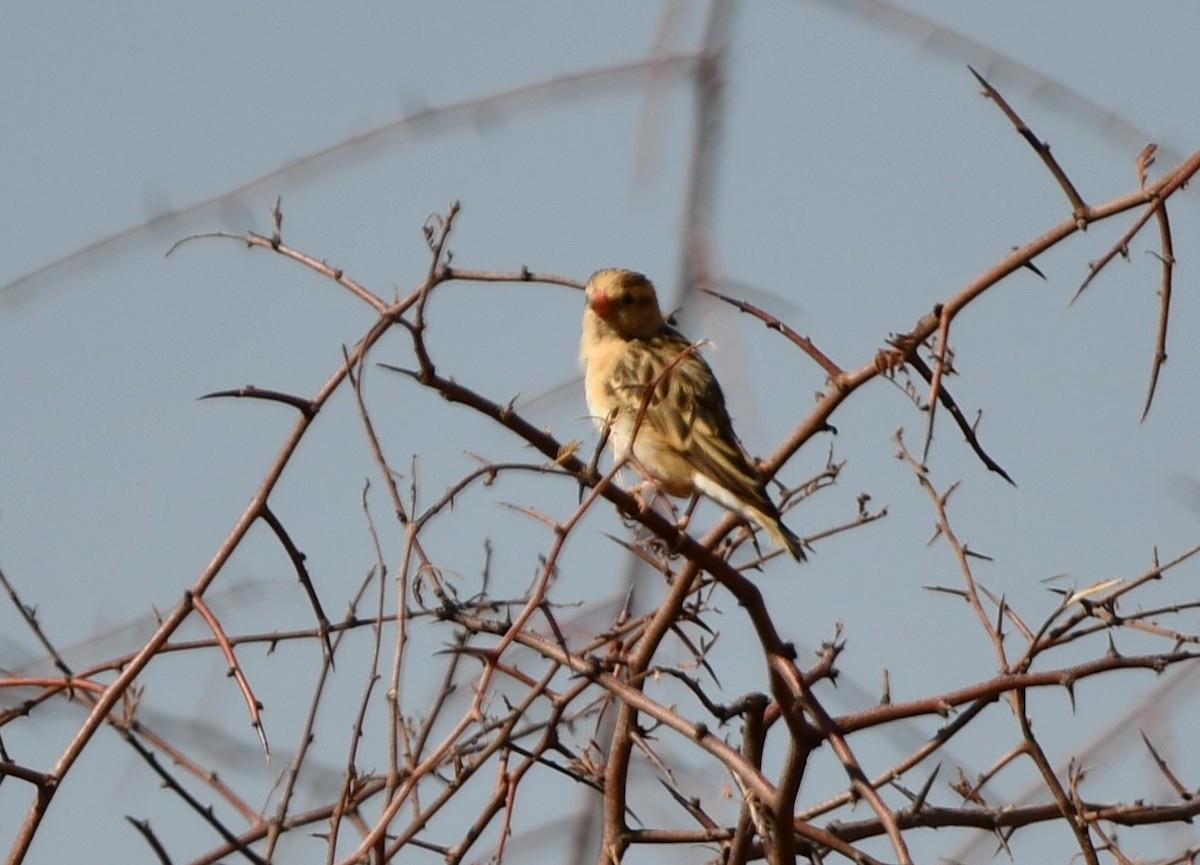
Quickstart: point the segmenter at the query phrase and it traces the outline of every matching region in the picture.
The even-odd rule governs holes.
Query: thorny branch
[[[261,485],[213,559],[138,651],[73,672],[45,635],[38,616],[3,579],[11,601],[55,661],[55,676],[2,675],[0,690],[32,694],[0,715],[0,728],[63,697],[85,713],[77,733],[48,772],[24,764],[0,747],[0,775],[33,788],[33,801],[9,858],[23,862],[55,795],[103,723],[117,728],[171,792],[207,821],[220,841],[196,863],[239,854],[250,861],[275,861],[280,840],[301,830],[323,845],[328,862],[393,862],[412,847],[461,863],[489,839],[497,862],[509,853],[528,779],[547,775],[602,799],[603,829],[597,859],[617,863],[632,845],[705,845],[730,861],[879,861],[859,844],[885,838],[897,862],[910,862],[909,833],[916,828],[973,827],[1004,834],[1044,822],[1065,822],[1085,861],[1097,862],[1102,851],[1123,856],[1112,828],[1186,821],[1200,813],[1193,791],[1147,737],[1154,763],[1178,795],[1169,803],[1092,801],[1082,772],[1056,770],[1035,733],[1027,693],[1049,687],[1073,692],[1076,682],[1122,670],[1160,671],[1197,660],[1196,635],[1158,621],[1195,608],[1190,600],[1122,614],[1117,604],[1188,560],[1194,549],[1139,576],[1071,594],[1040,623],[981,585],[972,568],[976,556],[953,530],[948,490],[937,491],[925,462],[899,448],[926,493],[963,578],[953,595],[966,601],[991,645],[998,671],[956,691],[876,705],[838,716],[822,703],[845,642],[832,640],[812,668],[802,669],[779,612],[749,575],[765,558],[742,559],[750,534],[733,515],[722,516],[697,539],[621,486],[618,465],[603,473],[576,457],[579,449],[465,383],[426,343],[431,295],[459,282],[579,284],[547,273],[469,271],[453,266],[449,246],[458,204],[425,225],[430,257],[422,281],[401,299],[389,302],[329,264],[284,243],[280,207],[271,236],[218,234],[284,256],[325,276],[375,312],[376,320],[311,399],[251,386],[209,395],[284,402],[299,414]],[[139,715],[138,681],[151,663],[175,653],[219,646],[237,675],[259,728],[258,703],[234,646],[309,641],[322,648],[306,722],[272,819],[263,819],[216,776],[147,726]],[[1044,145],[986,81],[978,80],[1035,150],[1068,199],[1071,217],[1007,256],[856,367],[844,367],[776,317],[744,301],[718,295],[792,341],[828,377],[828,388],[760,468],[769,480],[813,437],[830,429],[833,413],[866,383],[908,364],[931,388],[926,408],[946,407],[980,461],[1006,478],[942,383],[950,368],[949,326],[976,298],[1078,229],[1136,208],[1144,210],[1123,239],[1091,271],[1097,273],[1153,215],[1161,229],[1162,300],[1147,410],[1164,362],[1174,254],[1165,202],[1200,169],[1200,152],[1152,183],[1104,204],[1088,205]],[[364,490],[373,561],[341,622],[328,621],[302,552],[269,502],[275,485],[335,392],[348,385],[402,541],[394,550],[383,540]],[[481,465],[431,499],[417,486],[419,459],[410,465],[408,498],[369,410],[361,379],[372,347],[393,328],[408,333],[415,369],[403,371],[419,399],[434,394],[485,419],[539,453],[544,463],[483,458]],[[519,597],[498,598],[489,592],[490,556],[476,593],[459,592],[427,540],[430,528],[454,519],[453,505],[499,478],[530,471],[546,488],[581,485],[586,494],[566,512],[539,505],[517,506],[550,534],[529,588]],[[659,606],[637,615],[625,604],[611,625],[600,629],[571,617],[556,581],[564,568],[580,566],[565,554],[584,519],[605,502],[639,531],[624,544],[662,580]],[[205,598],[254,524],[267,524],[296,570],[317,626],[229,636]],[[371,635],[336,793],[301,811],[297,803],[306,778],[321,771],[308,747],[320,723],[318,710],[337,656],[344,670],[349,635],[361,630]],[[1009,751],[978,783],[954,786],[964,797],[945,799],[935,781],[947,745],[1000,700],[1016,720]],[[719,599],[732,596],[754,634],[757,657],[736,701],[721,701],[710,657],[725,649],[716,643]],[[891,767],[871,767],[857,742],[914,718],[941,719],[943,726]],[[1046,801],[1025,807],[986,804],[984,785],[1027,759],[1035,765]],[[696,750],[729,780],[737,802],[730,809],[689,791],[679,749]],[[412,649],[417,628],[442,637],[442,676],[432,695],[415,693],[408,676],[429,661]],[[677,825],[652,825],[641,780],[647,770],[658,778],[676,805]],[[1122,656],[1102,641],[1126,630],[1166,643],[1158,653]],[[175,635],[193,611],[206,615],[216,639],[183,643]],[[1070,644],[1091,646],[1103,645],[1091,658],[1058,666],[1033,663]],[[839,771],[831,782],[810,772],[810,757],[824,746],[834,754]],[[809,542],[877,519],[861,504],[845,524],[808,534]],[[130,817],[159,859],[167,857],[171,839]],[[451,802],[475,803],[452,838],[443,837]],[[837,487],[833,469],[810,481],[804,497]],[[700,278],[707,267],[698,248],[689,250],[689,268]],[[355,613],[371,585],[377,589],[371,616]],[[194,790],[197,786],[226,805],[220,818]],[[850,823],[850,808],[865,799],[872,816]],[[686,662],[673,662],[665,648],[672,639],[685,648]],[[917,354],[934,336],[932,368]],[[1014,651],[1005,623],[1026,643]],[[436,601],[426,605],[421,586],[431,586]]]

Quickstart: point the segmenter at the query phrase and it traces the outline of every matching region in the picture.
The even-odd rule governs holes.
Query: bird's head
[[[590,278],[586,287],[586,299],[588,310],[610,327],[621,337],[627,339],[649,338],[662,330],[664,322],[653,284],[643,274],[627,270],[611,268],[596,271]]]

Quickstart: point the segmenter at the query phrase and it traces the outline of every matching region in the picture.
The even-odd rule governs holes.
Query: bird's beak
[[[607,319],[611,313],[613,308],[613,302],[607,295],[598,293],[588,298],[587,306],[597,315],[603,319]]]

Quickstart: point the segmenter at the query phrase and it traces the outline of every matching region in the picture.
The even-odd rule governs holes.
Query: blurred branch
[[[476,124],[483,109],[497,116],[535,108],[552,99],[591,93],[602,94],[642,83],[647,74],[685,76],[693,70],[698,56],[686,54],[663,55],[570,73],[428,109],[421,110],[348,137],[293,160],[280,167],[189,206],[162,213],[80,247],[1,285],[0,295],[34,283],[64,267],[84,263],[89,257],[121,248],[125,244],[188,219],[217,213],[220,209],[254,195],[296,188],[346,164],[357,164],[372,151],[394,147],[415,131],[435,131],[444,126]],[[229,236],[220,233],[195,236]]]

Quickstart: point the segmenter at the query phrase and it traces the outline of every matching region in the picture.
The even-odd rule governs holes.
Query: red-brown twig
[[[1081,229],[1085,226],[1089,209],[1063,169],[1052,155],[1049,146],[1035,135],[1001,95],[972,66],[967,67],[983,88],[985,96],[995,103],[1039,156],[1048,170],[1059,184],[1071,205],[1076,220]]]
[[[1165,204],[1155,212],[1159,226],[1161,251],[1158,256],[1162,267],[1162,277],[1159,289],[1160,304],[1153,362],[1146,398],[1142,414],[1142,421],[1146,418],[1152,404],[1161,370],[1167,359],[1167,335],[1172,293],[1172,279],[1175,263],[1168,213]]]
[[[255,696],[247,678],[218,619],[201,597],[196,596],[191,599],[195,609],[207,623],[229,665],[229,674],[236,680],[248,707],[252,724],[256,731],[265,754],[269,760],[270,751],[261,716],[262,705]]]
[[[844,374],[843,370],[816,347],[812,340],[800,334],[775,316],[748,302],[705,288],[704,292],[725,302],[745,313],[752,315],[762,321],[767,328],[779,332],[803,351],[826,372],[832,381],[838,381]]]

